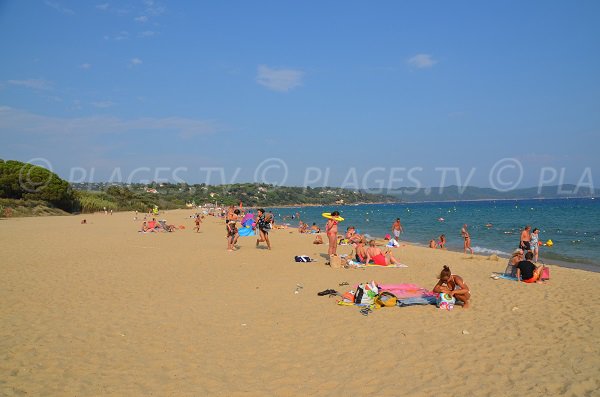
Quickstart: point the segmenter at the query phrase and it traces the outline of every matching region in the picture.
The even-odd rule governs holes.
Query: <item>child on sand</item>
[[[469,288],[460,276],[452,274],[448,266],[444,265],[442,270],[439,276],[439,280],[433,289],[433,293],[447,293],[463,303],[463,308],[468,308],[470,297],[471,297]]]
[[[439,242],[438,244],[440,249],[445,249],[446,239],[445,235],[443,233],[439,238]]]

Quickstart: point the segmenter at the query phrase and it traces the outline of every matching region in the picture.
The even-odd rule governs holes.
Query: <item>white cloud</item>
[[[41,79],[27,79],[23,80],[8,80],[8,83],[12,85],[25,87],[27,88],[39,90],[48,90],[52,89],[52,83],[48,81]]]
[[[95,7],[95,8],[103,11],[107,11],[109,7],[109,3],[105,3],[101,4],[97,4]]]
[[[304,73],[302,71],[290,69],[273,69],[263,65],[259,65],[256,79],[257,83],[271,90],[281,92],[286,92],[301,85]]]
[[[437,63],[439,62],[430,55],[428,54],[418,54],[408,59],[407,62],[410,66],[420,69],[426,68],[430,68]]]
[[[144,23],[148,21],[148,17],[144,15],[136,17],[133,19],[137,22]]]
[[[153,31],[143,31],[138,34],[138,37],[142,38],[146,38],[155,36],[157,33]]]
[[[44,0],[44,4],[64,14],[70,15],[74,15],[75,13],[74,11],[70,9],[63,6],[57,2],[52,1],[48,0]]]
[[[71,118],[44,116],[5,106],[0,106],[0,132],[31,134],[39,134],[56,136],[65,135],[78,135],[125,134],[152,131],[162,131],[166,133],[172,132],[178,134],[182,138],[189,138],[194,136],[218,133],[222,128],[212,121],[200,120],[178,117],[168,117],[160,118],[148,117],[133,119],[125,119],[108,116],[95,116]]]
[[[89,63],[84,63],[80,65],[80,66],[81,69],[85,69],[86,70],[91,68],[93,66]]]
[[[94,107],[99,108],[107,108],[111,107],[115,105],[115,103],[111,101],[96,101],[98,102],[93,102],[91,103]]]
[[[145,9],[145,13],[149,15],[156,16],[162,15],[166,10],[166,8],[160,4],[153,0],[145,0],[144,3],[146,7]]]
[[[118,41],[125,40],[129,39],[129,32],[125,31],[121,31],[121,32],[114,36],[114,40]]]
[[[136,57],[135,57],[131,59],[129,63],[129,67],[134,67],[143,63],[144,62],[140,59]]]

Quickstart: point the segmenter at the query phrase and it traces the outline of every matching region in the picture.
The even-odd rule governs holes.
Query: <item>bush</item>
[[[56,174],[44,168],[34,165],[11,160],[7,161],[0,160],[0,198],[20,199],[31,200],[42,200],[50,205],[66,211],[71,211],[75,203],[75,199],[73,191],[69,183],[63,180]]]

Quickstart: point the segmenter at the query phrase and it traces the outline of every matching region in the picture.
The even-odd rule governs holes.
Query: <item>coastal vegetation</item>
[[[242,202],[244,206],[268,206],[350,204],[361,203],[392,202],[397,201],[393,197],[381,194],[371,194],[360,191],[328,187],[320,188],[286,187],[255,183],[245,183],[224,185],[153,183],[148,184],[80,183],[72,184],[60,178],[57,174],[39,166],[12,160],[0,160],[0,216],[5,217],[104,211],[116,211],[131,210],[146,211],[155,206],[164,209],[184,208],[188,206],[208,204],[225,205],[236,205]]]

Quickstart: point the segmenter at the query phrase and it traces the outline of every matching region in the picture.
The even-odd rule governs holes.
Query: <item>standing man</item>
[[[469,226],[466,224],[464,224],[462,229],[461,230],[461,234],[464,239],[464,253],[466,254],[468,249],[471,253],[471,255],[473,255],[473,251],[471,247],[471,238],[467,228]]]
[[[401,233],[403,232],[403,228],[400,221],[400,218],[396,218],[396,219],[392,226],[392,233],[395,239],[395,240],[399,242],[400,234]]]
[[[530,235],[531,226],[527,225],[521,232],[519,248],[521,248],[525,253],[529,251],[531,251],[531,233]]]

